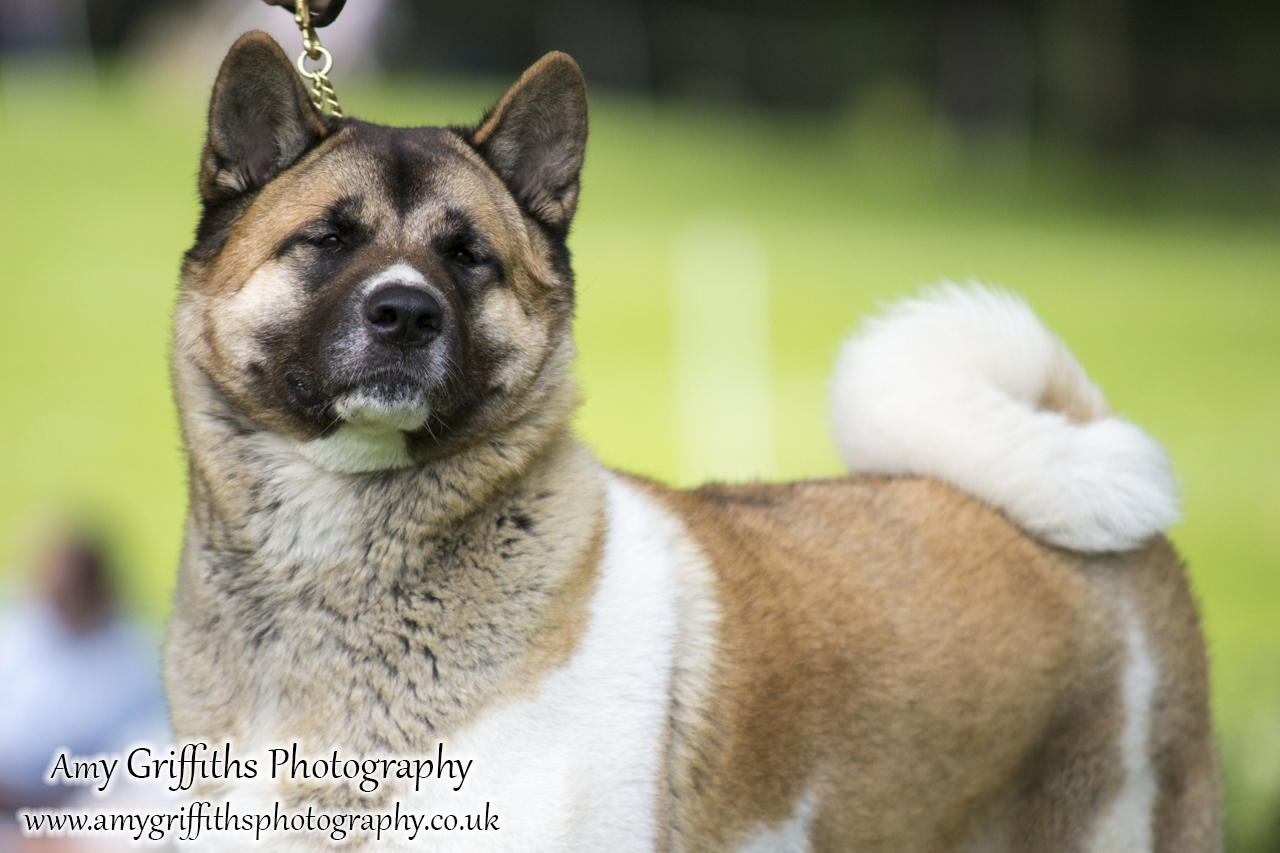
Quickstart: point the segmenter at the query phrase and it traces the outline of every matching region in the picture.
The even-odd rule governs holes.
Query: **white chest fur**
[[[598,587],[591,601],[591,618],[580,645],[567,666],[549,675],[536,698],[496,709],[452,739],[450,750],[474,759],[474,778],[460,793],[445,792],[437,801],[467,803],[473,813],[487,802],[501,814],[499,833],[457,833],[455,838],[433,840],[448,849],[525,850],[639,851],[652,849],[657,781],[677,623],[677,572],[674,543],[680,532],[633,489],[614,479],[608,486],[608,530]]]
[[[678,629],[681,565],[689,560],[680,526],[629,485],[611,477],[607,487],[607,535],[597,586],[591,598],[589,624],[568,664],[545,677],[536,696],[486,710],[477,720],[445,740],[446,757],[472,762],[461,789],[438,781],[401,800],[400,810],[427,816],[496,814],[497,830],[423,830],[412,843],[400,832],[376,844],[378,850],[415,849],[485,851],[652,851],[655,834],[655,810]],[[308,849],[329,847],[323,835],[274,834],[263,849]],[[228,793],[237,810],[272,808],[261,785]],[[232,836],[207,836],[210,849],[222,848]],[[435,744],[421,757],[435,757]]]

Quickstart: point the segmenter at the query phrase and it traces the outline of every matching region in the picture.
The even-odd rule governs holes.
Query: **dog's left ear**
[[[504,181],[520,204],[555,235],[564,237],[575,210],[587,134],[587,106],[585,82],[577,65],[568,55],[556,52],[548,54],[527,70],[472,131],[463,132],[470,144],[482,155]]]

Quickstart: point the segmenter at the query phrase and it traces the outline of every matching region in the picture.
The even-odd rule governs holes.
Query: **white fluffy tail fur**
[[[832,381],[832,410],[837,446],[853,472],[935,476],[997,507],[1024,529],[1051,544],[1079,551],[1096,552],[1132,549],[1178,519],[1177,488],[1163,449],[1139,428],[1109,413],[1101,395],[1066,348],[1018,297],[972,284],[964,288],[946,282],[939,288],[893,306],[882,319],[871,320],[842,346]]]

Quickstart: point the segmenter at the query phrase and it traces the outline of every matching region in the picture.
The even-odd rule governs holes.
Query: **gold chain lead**
[[[341,116],[342,112],[332,85],[328,78],[328,73],[332,66],[332,57],[328,50],[321,46],[317,33],[311,22],[308,0],[296,0],[295,11],[295,19],[302,36],[304,51],[298,56],[297,69],[302,76],[310,81],[309,94],[314,107],[323,114]],[[304,63],[307,59],[324,62],[321,67],[314,71],[308,71]]]

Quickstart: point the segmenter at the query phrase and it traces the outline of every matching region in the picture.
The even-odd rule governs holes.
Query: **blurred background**
[[[1271,0],[1013,0],[1002,2],[567,0],[354,0],[321,38],[336,56],[332,78],[347,114],[396,125],[473,122],[526,65],[551,48],[576,57],[591,87],[592,127],[581,204],[570,243],[579,277],[580,432],[607,463],[673,481],[824,476],[841,471],[828,437],[824,383],[839,340],[881,303],[943,278],[995,282],[1022,294],[1066,341],[1117,409],[1166,444],[1185,492],[1184,520],[1170,534],[1187,561],[1209,641],[1230,851],[1280,851],[1280,5]],[[208,89],[225,49],[246,28],[268,28],[293,55],[300,45],[289,14],[255,0],[0,0],[0,566],[0,628],[57,611],[47,578],[93,518],[92,550],[112,565],[113,619],[153,646],[168,609],[185,505],[184,468],[165,362],[181,252],[190,244],[197,213],[195,179]],[[0,719],[16,717],[14,694],[0,686]]]

